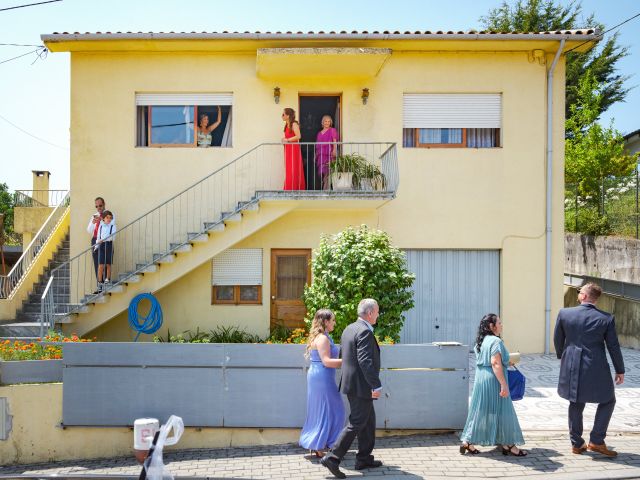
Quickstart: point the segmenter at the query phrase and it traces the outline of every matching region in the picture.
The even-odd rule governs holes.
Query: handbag
[[[522,399],[524,397],[526,380],[525,376],[514,366],[513,369],[508,369],[507,371],[508,381],[510,396],[513,401],[517,401]]]

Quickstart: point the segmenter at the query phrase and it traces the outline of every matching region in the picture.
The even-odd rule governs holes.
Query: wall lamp
[[[369,90],[368,88],[364,88],[363,87],[361,96],[363,105],[366,105],[369,97]]]
[[[273,92],[274,100],[276,104],[279,104],[280,96],[280,89],[277,85],[275,88],[274,86]]]

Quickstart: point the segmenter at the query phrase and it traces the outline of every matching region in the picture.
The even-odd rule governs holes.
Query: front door
[[[300,94],[299,101],[299,116],[301,135],[301,142],[316,142],[318,133],[322,128],[322,120],[323,116],[328,115],[332,118],[333,126],[338,131],[339,139],[342,140],[341,131],[341,98],[339,94]],[[302,145],[302,153],[306,184],[308,190],[322,190],[322,179],[316,170],[315,163],[315,149],[313,145]]]
[[[282,325],[288,328],[294,328],[303,327],[306,310],[302,298],[304,286],[310,283],[311,275],[311,267],[310,263],[311,249],[272,249],[271,254],[271,326]]]

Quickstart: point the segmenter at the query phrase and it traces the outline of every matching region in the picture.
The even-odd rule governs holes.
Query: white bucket
[[[158,419],[152,418],[142,418],[140,419],[136,419],[134,423],[134,448],[136,457],[140,462],[144,460],[152,443],[155,433],[159,431],[160,427]]]

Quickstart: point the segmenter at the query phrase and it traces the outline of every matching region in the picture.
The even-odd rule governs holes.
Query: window
[[[230,305],[253,304],[262,304],[262,249],[228,249],[212,259],[212,304],[226,304]]]
[[[231,147],[232,107],[232,94],[136,94],[137,116],[136,122],[137,126],[136,146],[141,147]]]
[[[497,94],[405,94],[403,98],[403,147],[410,148],[491,148],[501,146],[501,95]]]

